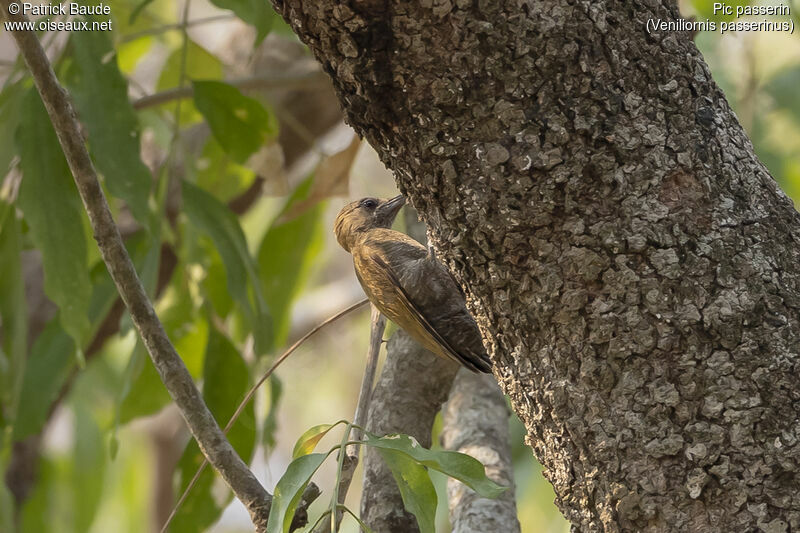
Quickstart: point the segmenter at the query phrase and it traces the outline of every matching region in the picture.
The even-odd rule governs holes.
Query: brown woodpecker
[[[394,322],[425,348],[439,356],[454,360],[474,372],[491,372],[491,363],[482,343],[479,329],[467,310],[463,293],[448,271],[425,247],[403,233],[389,229],[396,215],[406,201],[401,195],[391,199],[365,198],[346,205],[337,216],[334,229],[337,240],[344,249],[352,254],[357,277],[369,299],[384,315]]]

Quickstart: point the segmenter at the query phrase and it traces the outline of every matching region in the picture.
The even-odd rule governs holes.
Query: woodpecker
[[[491,362],[483,346],[478,326],[467,310],[463,293],[448,271],[425,247],[406,235],[389,228],[406,199],[401,195],[390,199],[365,198],[348,204],[340,212],[335,220],[334,230],[338,243],[353,256],[355,273],[369,300],[387,317],[403,329],[422,346],[437,355],[457,362],[474,372],[491,373]]]

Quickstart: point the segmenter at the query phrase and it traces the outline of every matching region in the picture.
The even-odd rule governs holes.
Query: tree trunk
[[[510,488],[495,500],[481,497],[462,483],[452,478],[448,480],[448,503],[452,533],[482,533],[489,532],[520,533],[520,526],[517,516],[513,468],[509,438],[509,413],[505,398],[491,375],[474,373],[462,367],[456,375],[443,415],[443,425],[441,441],[444,448],[471,455],[483,463],[488,477],[499,484]]]
[[[276,5],[331,75],[351,124],[375,147],[429,227],[435,248],[465,289],[495,366],[495,374],[528,429],[528,440],[554,486],[559,507],[579,531],[797,531],[800,527],[800,428],[800,216],[764,168],[687,33],[646,33],[646,19],[677,19],[673,2],[564,0],[547,1],[429,0],[420,3],[367,0],[276,1]]]

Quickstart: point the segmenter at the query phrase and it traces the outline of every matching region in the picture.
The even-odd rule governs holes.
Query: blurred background
[[[392,176],[344,122],[331,85],[309,53],[265,2],[154,0],[116,0],[111,4],[112,32],[39,32],[57,74],[73,95],[92,154],[126,242],[168,332],[218,418],[226,420],[247,389],[285,348],[322,320],[363,297],[348,255],[336,243],[331,230],[335,214],[348,199],[397,194]],[[0,531],[117,532],[156,531],[199,463],[200,456],[134,334],[102,264],[51,127],[8,33],[0,34],[0,404],[2,439],[0,466],[7,483],[0,490]],[[320,332],[281,367],[230,436],[270,492],[288,465],[295,440],[309,427],[353,416],[368,337],[368,313],[361,309]],[[696,33],[695,41],[754,144],[757,154],[790,197],[800,202],[800,40],[786,32],[715,32]],[[524,429],[513,415],[510,422],[520,521],[524,532],[566,532],[569,527],[553,504],[554,494],[524,442]],[[246,511],[208,471],[174,520],[171,531],[251,531]],[[312,509],[312,517],[326,506],[336,473],[331,462],[314,479],[324,492]],[[681,1],[684,16],[717,20],[708,1]],[[439,495],[439,531],[448,531],[444,477],[433,475]],[[348,506],[358,510],[359,482],[349,492]],[[798,21],[799,2],[793,2],[790,15],[777,19]],[[343,531],[357,532],[354,522],[345,519]],[[336,433],[320,447],[339,440]]]

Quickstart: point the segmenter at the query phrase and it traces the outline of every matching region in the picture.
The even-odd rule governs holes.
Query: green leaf
[[[266,233],[259,247],[258,256],[259,269],[267,303],[272,313],[274,329],[273,337],[276,346],[282,345],[288,336],[291,316],[291,304],[304,285],[321,250],[324,242],[322,217],[324,213],[325,203],[319,203],[295,218],[286,221],[284,215],[292,210],[294,206],[303,202],[309,193],[313,180],[312,176],[299,185],[281,212]]]
[[[0,272],[0,322],[2,326],[2,344],[0,344],[0,449],[4,448],[10,435],[9,429],[14,425],[22,385],[27,354],[27,308],[21,266],[21,234],[20,224],[16,216],[14,207],[0,199]]]
[[[209,136],[200,157],[193,160],[196,179],[196,184],[223,202],[228,202],[248,189],[252,184],[256,176],[252,170],[233,161],[231,157],[225,152],[213,136]]]
[[[236,88],[226,83],[215,81],[193,81],[194,101],[197,108],[206,119],[213,135],[225,151],[238,163],[243,163],[269,139],[277,135],[277,121],[272,113],[268,112],[259,101],[244,95]]]
[[[88,130],[89,145],[93,160],[111,194],[125,201],[138,221],[148,226],[150,216],[148,201],[152,180],[150,172],[140,159],[140,127],[128,96],[128,83],[118,69],[116,53],[107,32],[81,31],[71,33],[69,42],[72,52],[72,60],[64,81],[69,87],[81,120]]]
[[[57,320],[53,320],[39,335],[34,343],[25,369],[17,421],[14,427],[14,440],[18,441],[39,432],[45,421],[51,404],[58,394],[64,382],[73,368],[74,362],[73,354],[75,350],[74,340],[62,330]]]
[[[391,449],[377,448],[379,453],[391,471],[399,489],[406,509],[415,516],[421,533],[435,533],[435,519],[437,504],[437,497],[435,489],[426,469],[405,453]]]
[[[137,341],[130,358],[128,367],[125,374],[123,387],[129,389],[122,391],[121,399],[119,403],[118,424],[124,424],[138,417],[154,414],[168,404],[171,399],[155,367],[150,360],[144,347],[141,342]]]
[[[4,482],[0,484],[0,530],[9,532],[14,531],[14,520],[15,508],[13,496],[8,488],[7,484]],[[0,475],[2,479],[6,480],[5,473],[1,469],[0,471]]]
[[[88,531],[99,506],[102,495],[106,455],[103,448],[103,437],[88,407],[79,404],[75,406],[75,443],[68,486],[72,489],[72,508],[74,519],[73,531]]]
[[[33,240],[41,252],[45,279],[45,292],[61,309],[60,317],[64,328],[79,344],[86,339],[90,328],[87,312],[91,290],[87,262],[87,245],[84,234],[80,201],[68,167],[46,111],[36,91],[31,88],[23,100],[23,111],[25,118],[18,127],[16,140],[21,159],[23,177],[17,202],[23,212]]]
[[[303,433],[294,446],[292,457],[295,459],[303,455],[306,455],[312,452],[318,443],[330,430],[339,425],[348,422],[345,420],[341,420],[333,424],[321,424],[313,427]]]
[[[129,18],[129,24],[133,24],[144,9],[155,0],[141,0],[135,7],[132,11]]]
[[[246,364],[236,349],[226,338],[211,327],[205,358],[203,396],[209,408],[220,425],[224,427],[249,389],[249,372]],[[207,467],[173,520],[170,530],[174,533],[203,531],[217,520],[233,496],[228,491],[223,501],[214,492],[215,474],[213,469]],[[228,434],[228,440],[246,464],[251,460],[256,442],[256,431],[254,405],[251,401]],[[193,439],[179,461],[180,491],[184,490],[204,458]]]
[[[211,0],[212,3],[218,7],[231,10],[241,19],[245,22],[252,25],[256,28],[257,32],[256,44],[260,44],[269,32],[272,26],[274,19],[278,17],[268,2],[260,0]]]
[[[480,462],[466,454],[450,451],[435,451],[424,448],[414,439],[408,435],[398,434],[381,437],[367,433],[366,444],[381,450],[393,450],[404,453],[422,465],[441,472],[462,482],[471,488],[481,496],[489,498],[495,498],[508,489],[495,483],[486,476],[484,467]]]
[[[798,98],[797,88],[800,86],[800,66],[795,66],[783,70],[776,75],[766,84],[765,89],[768,94],[774,99],[775,103],[778,107],[788,111],[790,115],[796,124],[800,124],[800,98]]]
[[[184,82],[194,79],[220,79],[223,75],[223,69],[221,61],[195,42],[190,40],[187,45],[186,51],[185,74]],[[180,75],[183,58],[183,51],[180,46],[170,54],[163,68],[157,84],[157,90],[161,91],[178,87],[180,80]],[[180,102],[181,108],[180,116],[181,124],[188,124],[200,121],[202,117],[193,104],[192,100],[185,99]],[[171,111],[177,105],[173,100],[166,104]]]
[[[17,441],[40,431],[47,418],[52,402],[57,396],[75,364],[74,354],[76,347],[73,339],[67,335],[61,325],[62,321],[57,315],[38,336],[31,349],[25,368],[16,423],[12,437]],[[105,268],[101,262],[92,269],[90,281],[93,288],[89,302],[88,316],[93,328],[88,338],[92,337],[101,324],[101,318],[106,315],[118,296],[116,289]]]
[[[269,516],[267,528],[267,533],[288,533],[294,514],[303,493],[311,478],[325,460],[329,454],[315,453],[298,457],[291,462],[286,471],[277,484],[274,491],[272,505]]]
[[[266,352],[271,342],[272,325],[268,306],[264,298],[255,262],[249,253],[244,235],[236,217],[226,206],[198,187],[184,181],[183,190],[184,210],[194,226],[210,237],[222,258],[227,273],[228,285],[231,295],[239,304],[249,324],[254,336],[256,353],[260,355]],[[248,293],[248,281],[252,290],[253,302]]]

